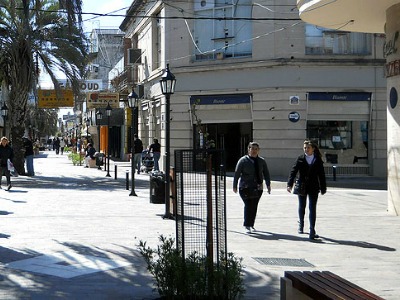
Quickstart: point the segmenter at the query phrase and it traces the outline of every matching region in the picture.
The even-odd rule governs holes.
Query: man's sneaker
[[[9,191],[11,188],[12,187],[11,184],[9,184],[6,190]]]
[[[253,227],[251,227],[251,231],[254,232],[258,231]]]
[[[252,233],[251,228],[252,227],[246,226],[245,225],[245,229],[247,234],[251,234]]]

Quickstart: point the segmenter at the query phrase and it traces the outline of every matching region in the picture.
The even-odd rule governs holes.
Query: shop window
[[[366,33],[338,31],[317,26],[310,24],[306,24],[305,29],[305,47],[306,45],[305,53],[308,55],[371,55],[371,35]]]
[[[317,141],[320,148],[323,149],[330,149],[343,150],[352,148],[352,121],[307,121],[307,137],[312,140]]]

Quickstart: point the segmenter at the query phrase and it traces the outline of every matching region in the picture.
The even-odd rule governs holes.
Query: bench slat
[[[384,300],[384,299],[366,290],[355,284],[350,282],[339,276],[329,271],[285,271],[285,277],[292,281],[293,287],[310,297],[314,299],[320,299],[322,300],[329,299],[344,300],[342,299],[365,300]]]
[[[299,271],[285,271],[285,277],[292,281],[293,287],[297,289],[306,295],[314,299],[327,300],[342,300],[345,298],[341,298],[334,294],[322,288],[314,282],[309,280],[309,279],[304,277],[303,273]]]
[[[339,283],[335,282],[328,276],[323,276],[320,272],[316,272],[306,271],[304,273],[307,278],[311,281],[315,281],[322,288],[327,290],[333,294],[337,295],[340,299],[346,299],[363,300],[358,297],[358,295],[355,295],[353,291],[347,287],[342,285]]]
[[[386,300],[384,298],[380,297],[349,281],[329,271],[322,271],[323,276],[327,276],[330,278],[334,278],[338,284],[342,284],[354,289],[362,298],[363,299]]]

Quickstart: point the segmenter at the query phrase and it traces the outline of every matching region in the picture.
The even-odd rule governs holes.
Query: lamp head
[[[2,107],[1,108],[1,113],[3,117],[7,117],[9,109],[8,108],[5,103],[4,103]]]
[[[112,108],[111,107],[109,101],[108,104],[106,108],[106,113],[107,117],[110,117],[111,115]]]
[[[100,110],[96,112],[96,118],[97,120],[101,120],[103,116],[102,112]]]
[[[169,64],[167,64],[164,74],[161,77],[160,82],[161,90],[162,94],[166,95],[170,95],[174,93],[176,81],[175,76],[170,72],[169,68]]]
[[[134,108],[137,104],[137,102],[139,97],[135,92],[133,88],[132,87],[132,92],[129,94],[127,99],[128,105],[130,108]]]

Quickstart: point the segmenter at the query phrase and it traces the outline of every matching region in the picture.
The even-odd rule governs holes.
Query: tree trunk
[[[9,110],[8,123],[9,121],[8,127],[10,131],[10,135],[11,145],[14,151],[14,166],[18,173],[22,175],[25,174],[24,161],[24,151],[23,138],[25,131],[26,107],[28,98],[28,94],[31,89],[33,81],[33,60],[31,54],[31,50],[28,42],[24,40],[16,41],[16,46],[11,54],[14,63],[12,64],[11,75],[10,90],[8,106]]]

